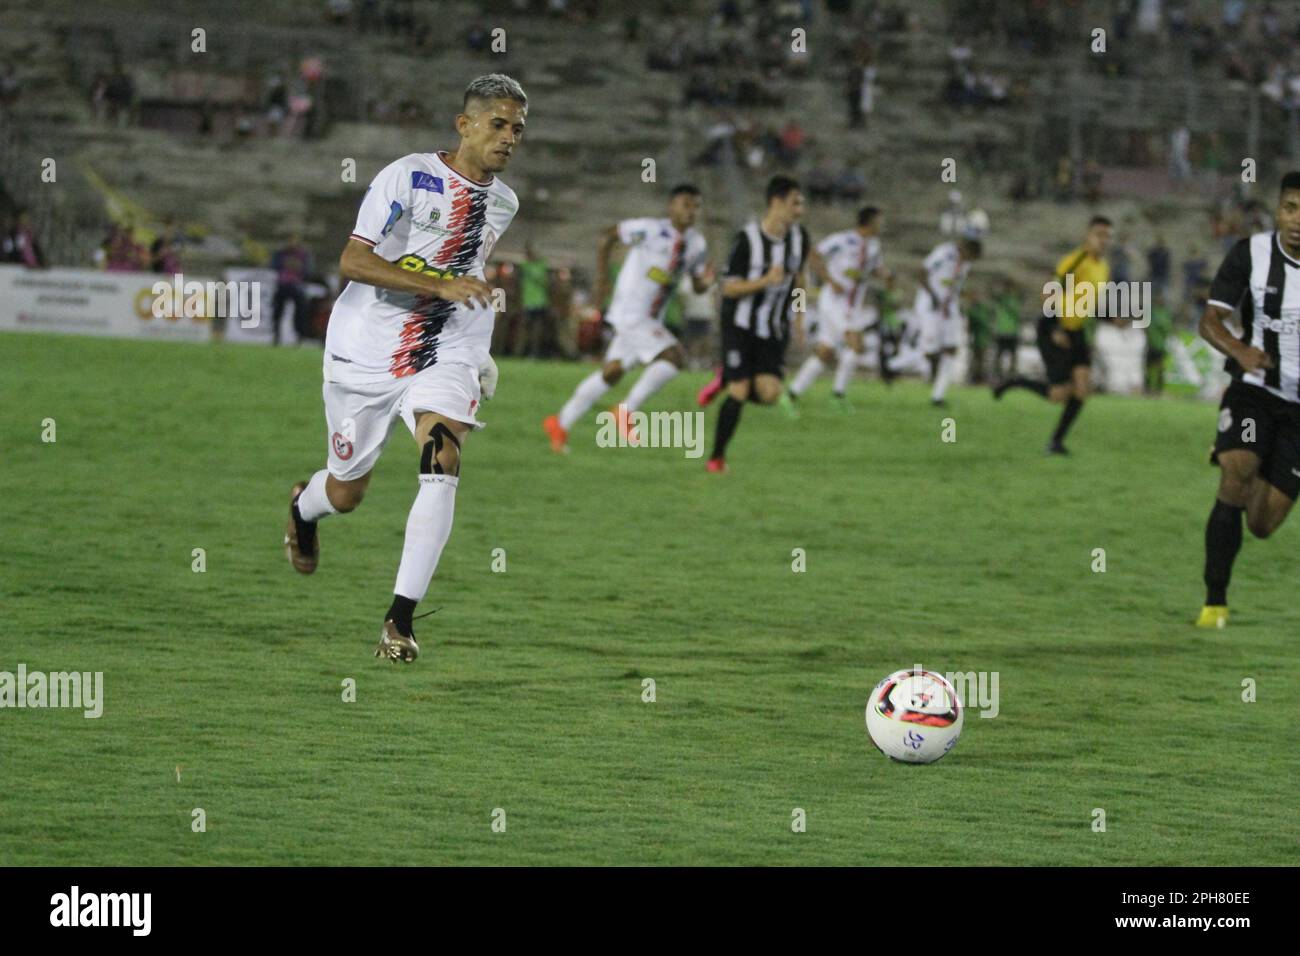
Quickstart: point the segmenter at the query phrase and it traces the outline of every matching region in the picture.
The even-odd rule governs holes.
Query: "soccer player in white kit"
[[[412,628],[413,610],[426,593],[451,529],[463,441],[477,427],[479,404],[495,390],[496,370],[489,353],[495,314],[483,267],[517,211],[516,194],[496,177],[521,142],[528,99],[515,79],[492,73],[471,82],[454,123],[461,139],[456,152],[413,153],[393,162],[376,176],[362,201],[355,228],[340,259],[339,276],[349,281],[333,307],[325,344],[323,393],[329,438],[327,467],[293,486],[284,544],[291,563],[302,574],[314,573],[318,560],[317,522],[331,514],[353,511],[360,503],[393,423],[399,418],[411,432],[420,451],[418,491],[410,511],[392,601],[384,620],[375,656],[410,663],[420,654]]]
[[[687,361],[684,348],[662,322],[672,292],[684,274],[690,274],[696,293],[703,293],[713,284],[716,270],[706,261],[707,243],[694,227],[702,205],[699,189],[683,183],[670,192],[666,217],[626,219],[604,231],[598,247],[594,301],[602,304],[608,291],[609,254],[617,242],[629,247],[616,282],[613,298],[604,318],[615,330],[601,369],[584,378],[558,413],[547,417],[542,424],[555,452],[567,452],[569,431],[629,370],[646,363],[646,368],[625,399],[612,410],[620,431],[631,445],[640,440],[629,424],[629,415],[677,374]]]
[[[818,258],[811,260],[815,270],[823,282],[817,304],[817,331],[812,354],[806,359],[780,401],[782,408],[793,417],[799,415],[794,403],[830,365],[836,364],[833,392],[838,408],[848,410],[844,395],[849,381],[865,350],[865,332],[878,318],[875,308],[867,303],[870,278],[888,281],[879,234],[883,226],[883,216],[878,208],[869,206],[859,210],[856,228],[831,234],[817,245]]]
[[[945,242],[935,247],[927,257],[918,275],[920,283],[913,306],[913,319],[919,326],[919,344],[903,350],[887,363],[892,371],[925,373],[928,364],[933,367],[932,404],[939,406],[945,405],[946,391],[951,381],[956,352],[961,343],[962,325],[960,298],[962,287],[973,263],[982,253],[980,240],[967,236],[956,242]]]

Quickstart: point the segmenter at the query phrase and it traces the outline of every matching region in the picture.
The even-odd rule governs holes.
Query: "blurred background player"
[[[555,317],[551,309],[550,294],[550,266],[546,259],[537,253],[530,240],[525,247],[525,260],[516,265],[519,271],[519,285],[524,315],[524,354],[533,359],[556,357],[560,352],[556,337]]]
[[[403,420],[420,450],[418,491],[409,513],[392,602],[385,616],[375,656],[410,663],[420,654],[412,626],[414,609],[425,594],[451,531],[463,441],[480,423],[475,416],[481,399],[492,395],[497,375],[489,353],[494,317],[484,266],[518,209],[515,193],[497,178],[522,140],[528,101],[518,82],[500,73],[474,79],[467,89],[454,124],[461,139],[454,156],[443,151],[409,154],[382,169],[367,191],[338,267],[341,277],[350,281],[335,303],[325,343],[323,398],[330,437],[327,468],[294,485],[284,544],[293,567],[302,574],[313,574],[318,564],[317,522],[332,514],[352,511],[360,504],[395,419]],[[433,220],[448,226],[435,233],[418,227]]]
[[[771,405],[781,397],[784,355],[789,340],[791,292],[796,285],[803,287],[803,269],[811,249],[810,235],[799,222],[804,212],[804,198],[797,180],[779,174],[769,181],[766,191],[766,207],[762,220],[750,222],[734,237],[722,286],[723,305],[721,314],[722,378],[727,394],[718,416],[713,450],[706,467],[709,472],[726,472],[725,454],[746,400]],[[702,405],[714,396],[701,393]]]
[[[648,365],[624,401],[614,408],[619,430],[632,445],[639,440],[628,424],[628,416],[676,375],[686,363],[685,349],[664,325],[663,319],[672,291],[684,274],[690,274],[696,292],[704,292],[714,283],[715,269],[706,261],[707,243],[694,226],[703,203],[698,188],[684,184],[671,190],[666,217],[626,219],[602,233],[598,249],[596,273],[598,285],[592,301],[602,303],[607,292],[610,251],[619,242],[629,248],[615,284],[614,295],[604,319],[615,329],[602,368],[583,379],[557,415],[548,416],[542,424],[555,452],[567,452],[568,433],[587,411],[620,381],[625,372],[644,362]]]
[[[1048,315],[1046,305],[1051,293],[1044,289],[1044,310],[1037,329],[1038,344],[1047,374],[1047,382],[1016,376],[995,386],[994,397],[1000,399],[1009,389],[1024,388],[1055,402],[1066,403],[1047,449],[1048,454],[1066,455],[1064,439],[1081,410],[1090,390],[1091,352],[1086,324],[1094,316],[1104,284],[1109,281],[1109,266],[1106,256],[1112,233],[1112,222],[1104,216],[1094,216],[1090,221],[1082,244],[1063,256],[1055,268],[1055,279],[1064,290],[1072,276],[1073,295],[1061,294],[1059,315]]]
[[[1165,300],[1161,298],[1154,301],[1149,318],[1149,324],[1145,330],[1146,338],[1144,357],[1144,394],[1157,395],[1163,393],[1168,342],[1173,332],[1173,324],[1172,311]]]
[[[886,280],[880,234],[884,220],[878,208],[869,206],[858,211],[856,228],[831,234],[818,244],[809,264],[823,284],[817,302],[817,330],[812,353],[806,359],[779,403],[793,417],[797,417],[796,401],[830,365],[835,364],[832,402],[841,410],[849,409],[844,391],[865,350],[864,332],[878,317],[868,299],[871,277]]]
[[[1291,171],[1282,178],[1275,230],[1259,232],[1237,242],[1223,261],[1213,282],[1199,326],[1200,336],[1228,357],[1227,368],[1233,378],[1222,399],[1212,459],[1221,469],[1218,493],[1206,526],[1204,580],[1207,590],[1206,601],[1196,622],[1199,627],[1224,627],[1228,621],[1227,591],[1235,558],[1242,544],[1242,514],[1252,535],[1266,539],[1283,524],[1300,489],[1300,284],[1300,171]],[[1242,333],[1234,336],[1223,321],[1239,308]]]
[[[271,260],[271,267],[276,273],[276,283],[272,303],[272,345],[280,345],[282,315],[286,304],[293,307],[293,326],[300,341],[309,334],[307,298],[304,286],[314,269],[311,253],[303,243],[300,232],[293,231],[286,244],[274,253]]]
[[[963,286],[973,263],[983,253],[980,239],[965,235],[961,240],[941,243],[930,252],[918,274],[920,285],[915,298],[911,321],[914,325],[915,345],[908,347],[905,334],[905,346],[888,364],[890,371],[924,374],[928,368],[933,376],[931,402],[938,407],[946,404],[946,391],[951,381],[956,352],[961,343],[962,325],[960,299]]]
[[[1003,277],[997,283],[994,304],[993,330],[996,349],[993,378],[997,382],[1002,382],[1015,376],[1018,372],[1018,354],[1022,301],[1019,287],[1009,278]]]

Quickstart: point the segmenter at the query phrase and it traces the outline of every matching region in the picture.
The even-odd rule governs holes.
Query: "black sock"
[[[716,459],[724,458],[727,446],[733,435],[738,424],[744,405],[729,394],[721,407],[716,427],[715,442],[711,458]]]
[[[999,393],[1015,388],[1024,388],[1044,397],[1048,395],[1049,387],[1047,383],[1033,380],[1022,376],[1017,376],[1002,383],[998,388]]]
[[[393,601],[384,619],[393,621],[398,631],[404,636],[408,637],[412,636],[413,621],[412,620],[413,612],[419,602],[394,593]]]
[[[1062,443],[1070,428],[1083,406],[1083,402],[1072,396],[1067,400],[1056,429],[1052,437],[1052,443],[1058,445]]]
[[[298,541],[299,551],[305,556],[314,556],[316,552],[316,522],[308,522],[303,519],[298,507],[297,498],[295,498],[291,509]]]
[[[1241,547],[1243,536],[1241,519],[1244,509],[1216,500],[1208,520],[1205,532],[1205,557],[1204,579],[1207,589],[1206,605],[1227,605],[1226,592],[1230,579],[1233,563]]]

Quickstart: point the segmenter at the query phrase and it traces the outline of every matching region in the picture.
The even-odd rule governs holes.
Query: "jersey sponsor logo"
[[[428,219],[422,222],[418,219],[412,219],[412,226],[417,229],[422,231],[439,235],[450,235],[451,230],[444,227],[438,224],[441,217],[441,211],[435,208],[429,211]]]
[[[1265,330],[1280,334],[1294,335],[1300,330],[1300,317],[1293,315],[1283,318],[1276,318],[1257,315],[1254,321],[1256,325]]]
[[[387,237],[403,214],[404,210],[400,203],[393,201],[390,206],[390,210],[388,218],[381,232],[382,237]]]
[[[340,460],[345,461],[349,460],[355,451],[352,442],[346,439],[341,432],[335,431],[332,436],[332,445],[334,453]]]
[[[445,279],[452,279],[464,273],[454,269],[441,269],[429,264],[425,258],[415,254],[406,254],[394,262],[405,271],[419,272]]]
[[[444,193],[444,183],[442,178],[422,171],[412,171],[412,190],[424,190],[436,193]]]

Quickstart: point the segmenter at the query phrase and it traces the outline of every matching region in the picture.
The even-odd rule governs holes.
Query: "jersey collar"
[[[491,178],[485,182],[479,182],[468,177],[457,171],[448,161],[448,153],[444,150],[438,150],[434,153],[438,159],[447,170],[461,180],[475,187],[481,188],[485,188],[491,185],[495,178]]]
[[[1274,229],[1273,236],[1273,242],[1276,249],[1290,265],[1300,268],[1300,262],[1290,256],[1285,250],[1280,241],[1280,237],[1278,231]]]

